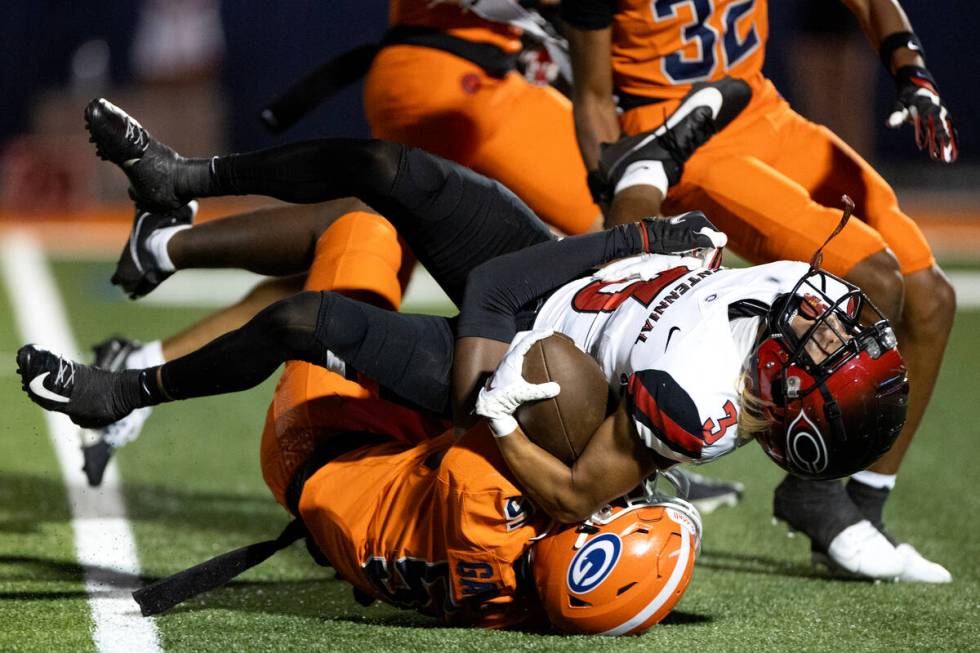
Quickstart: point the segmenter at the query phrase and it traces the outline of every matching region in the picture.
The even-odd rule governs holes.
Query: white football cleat
[[[906,568],[906,559],[869,520],[863,520],[846,528],[831,541],[826,553],[814,550],[812,556],[814,564],[824,564],[831,570],[844,572],[851,575],[878,580],[895,580],[901,576]]]
[[[139,435],[152,410],[149,406],[133,411],[122,418],[103,427],[95,429],[82,429],[80,433],[81,447],[84,461],[83,470],[90,486],[97,487],[101,484],[106,468],[115,450],[135,440]],[[94,367],[113,371],[127,369],[130,356],[141,351],[142,343],[120,336],[114,336],[93,346],[95,356]],[[137,361],[142,366],[153,366],[147,360]]]
[[[899,576],[899,580],[905,582],[940,583],[948,583],[952,581],[952,577],[949,571],[941,565],[925,558],[911,545],[907,543],[901,543],[895,548],[904,561],[904,568]]]

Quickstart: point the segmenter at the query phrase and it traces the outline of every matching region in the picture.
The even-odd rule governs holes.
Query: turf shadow
[[[410,610],[403,610],[379,603],[366,607],[358,606],[351,594],[351,585],[325,577],[312,579],[281,581],[235,581],[223,587],[191,599],[167,612],[163,616],[207,610],[229,610],[241,612],[301,617],[325,621],[344,621],[353,623],[386,626],[421,628],[440,627],[439,622]]]
[[[154,577],[139,576],[100,566],[80,564],[76,562],[21,555],[0,555],[0,565],[16,565],[21,572],[13,574],[4,574],[4,580],[45,581],[83,583],[89,580],[105,586],[111,591],[115,588],[129,588],[158,580]]]
[[[699,567],[715,570],[754,574],[791,577],[838,582],[843,581],[871,583],[873,579],[867,579],[843,575],[836,575],[819,569],[815,569],[808,565],[776,558],[754,554],[744,554],[710,550],[704,550],[697,563]]]
[[[0,516],[0,533],[6,533],[24,535],[38,532],[41,524],[45,522],[67,522],[70,518],[63,482],[59,479],[54,479],[43,476],[4,471],[0,476]]]
[[[240,538],[244,543],[274,536],[279,523],[285,526],[290,517],[268,494],[256,493],[208,492],[195,488],[183,490],[161,485],[125,482],[123,488],[127,513],[131,521],[142,521],[174,527],[175,531],[215,532]],[[44,522],[67,522],[74,516],[69,512],[63,479],[57,477],[11,472],[4,472],[0,477],[0,533],[21,534],[36,533]],[[81,517],[104,517],[112,515],[100,513]]]
[[[0,592],[0,601],[52,601],[73,600],[77,599],[82,600],[88,600],[92,595],[83,590],[75,591],[39,592]]]

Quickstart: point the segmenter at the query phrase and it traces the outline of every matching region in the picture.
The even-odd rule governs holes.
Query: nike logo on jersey
[[[672,335],[677,331],[680,331],[680,327],[674,326],[669,330],[665,345],[665,352],[669,346]]]
[[[69,402],[70,398],[55,393],[46,388],[43,383],[49,372],[44,372],[30,381],[29,388],[33,394],[43,399],[63,403]]]

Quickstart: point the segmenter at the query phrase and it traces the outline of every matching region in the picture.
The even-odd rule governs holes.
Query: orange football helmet
[[[628,500],[624,506],[608,506],[581,525],[572,525],[537,542],[532,550],[532,566],[539,596],[553,626],[567,633],[616,635],[641,634],[666,616],[684,593],[690,581],[696,556],[700,548],[701,520],[697,510],[683,499],[656,496]]]

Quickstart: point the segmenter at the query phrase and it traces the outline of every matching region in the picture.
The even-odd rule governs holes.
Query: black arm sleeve
[[[565,22],[573,27],[584,30],[594,30],[603,29],[611,25],[615,8],[615,0],[562,0],[560,7],[560,15]]]
[[[509,343],[517,332],[515,314],[526,305],[565,284],[590,272],[593,268],[613,260],[647,251],[648,243],[643,226],[635,223],[623,225],[601,232],[570,237],[561,240],[542,243],[495,258],[480,265],[471,272],[466,285],[457,331],[457,337],[483,337]]]

